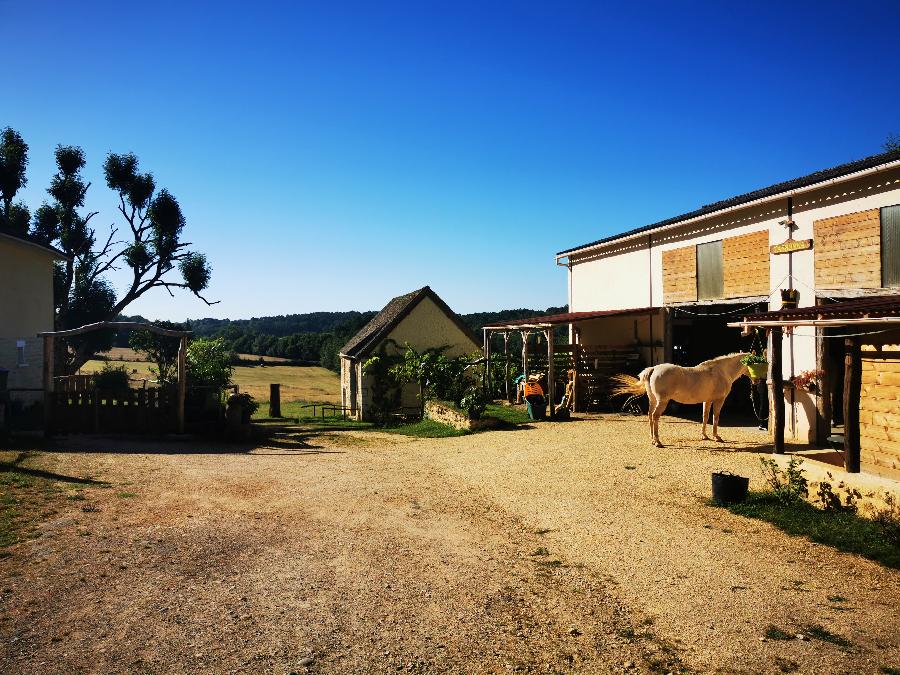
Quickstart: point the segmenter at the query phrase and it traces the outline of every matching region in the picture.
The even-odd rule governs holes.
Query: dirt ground
[[[769,451],[760,432],[724,428],[725,445],[697,441],[697,425],[665,417],[660,430],[668,448],[652,448],[640,419],[613,416],[600,420],[542,424],[533,428],[429,440],[374,433],[283,434],[253,449],[74,438],[24,463],[51,472],[66,492],[83,486],[82,499],[62,499],[37,527],[36,538],[14,545],[0,564],[0,667],[3,672],[597,672],[742,672],[877,673],[900,667],[900,574],[868,560],[785,535],[772,526],[708,506],[710,471],[728,469],[759,479],[758,456]],[[769,625],[795,634],[816,623],[848,641],[843,646],[815,639],[763,640]],[[90,478],[111,484],[73,484],[66,477]]]

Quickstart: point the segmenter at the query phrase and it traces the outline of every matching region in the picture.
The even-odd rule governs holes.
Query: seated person
[[[544,403],[544,391],[540,384],[541,375],[535,374],[529,376],[524,387],[524,396],[525,400],[531,402],[535,405],[539,405]]]

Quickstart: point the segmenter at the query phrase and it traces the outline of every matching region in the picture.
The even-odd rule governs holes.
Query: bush
[[[896,547],[900,547],[900,506],[895,498],[891,493],[885,496],[885,508],[872,507],[872,520],[881,530],[886,540]]]
[[[467,413],[469,418],[475,420],[480,419],[486,409],[488,401],[481,389],[476,386],[472,386],[461,399],[459,403],[460,408]]]
[[[235,394],[241,406],[242,416],[242,423],[246,424],[250,423],[252,417],[259,408],[259,403],[251,394],[244,392]]]
[[[222,389],[230,383],[234,368],[231,364],[231,353],[222,337],[215,339],[196,339],[189,344],[186,357],[186,366],[189,385],[197,387],[208,387],[212,389]]]
[[[807,480],[803,475],[804,470],[800,468],[802,460],[793,456],[789,461],[787,468],[783,472],[774,459],[760,458],[764,476],[772,491],[782,504],[790,504],[805,500],[808,496],[808,485]]]
[[[95,389],[107,391],[115,391],[129,388],[129,375],[125,365],[113,365],[107,362],[103,367],[94,377],[94,385]]]

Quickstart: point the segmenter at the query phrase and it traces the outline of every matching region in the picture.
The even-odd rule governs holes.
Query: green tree
[[[900,149],[900,134],[889,133],[886,138],[883,147],[886,152],[895,150]]]
[[[180,344],[180,338],[159,335],[148,330],[136,330],[131,333],[129,340],[129,346],[136,351],[145,355],[156,365],[151,370],[162,385],[174,382],[177,376],[177,361]],[[154,325],[163,328],[173,330],[186,330],[182,324],[166,321],[155,321]]]
[[[0,203],[0,231],[17,236],[23,236],[27,233],[30,214],[26,206],[22,203],[12,203],[19,189],[26,185],[27,181],[25,173],[28,162],[28,146],[19,133],[7,126],[0,131]]]
[[[54,276],[55,323],[58,330],[73,328],[84,324],[115,319],[133,302],[152,289],[163,288],[172,294],[173,289],[186,289],[211,305],[201,294],[208,286],[212,271],[204,254],[188,250],[190,243],[183,241],[185,219],[178,201],[165,189],[157,190],[153,175],[139,172],[138,159],[132,154],[109,154],[104,163],[105,183],[119,195],[119,211],[129,227],[124,240],[118,240],[119,228],[112,226],[106,240],[99,240],[90,224],[97,212],[81,213],[90,184],[81,177],[86,160],[82,149],[75,146],[57,146],[55,153],[57,170],[47,191],[51,199],[35,211],[28,231],[29,212],[23,204],[13,202],[17,191],[26,184],[25,171],[28,161],[28,147],[17,132],[7,127],[0,135],[0,230],[22,236],[26,234],[39,243],[58,246],[69,258],[58,265]],[[59,340],[56,363],[61,373],[76,372],[95,352],[110,348],[114,338],[112,331],[100,331],[66,341]],[[106,273],[124,267],[131,270],[131,282],[122,294],[117,294],[105,277]]]

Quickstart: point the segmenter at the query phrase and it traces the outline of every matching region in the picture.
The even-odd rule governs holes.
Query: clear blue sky
[[[379,308],[392,296],[429,283],[459,312],[564,304],[566,298],[565,272],[553,264],[556,251],[689,210],[715,200],[878,152],[888,133],[900,133],[900,55],[896,43],[900,2],[646,3],[329,2],[12,2],[0,0],[4,73],[0,97],[0,125],[19,129],[32,149],[25,200],[34,209],[44,198],[56,143],[82,145],[88,157],[89,201],[101,229],[116,221],[115,198],[102,181],[101,164],[105,153],[131,151],[181,202],[188,220],[187,237],[208,255],[215,271],[208,295],[223,301],[210,309],[187,293],[173,300],[161,289],[131,307],[150,318],[244,317],[323,310]]]

